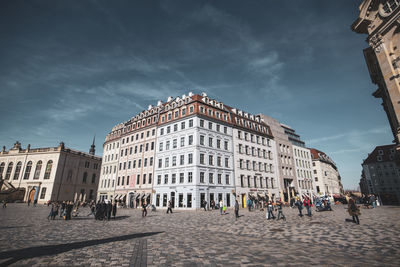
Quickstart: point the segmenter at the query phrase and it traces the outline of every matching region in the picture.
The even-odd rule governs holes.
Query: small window
[[[40,198],[40,199],[44,199],[46,194],[46,187],[43,187],[41,191]]]

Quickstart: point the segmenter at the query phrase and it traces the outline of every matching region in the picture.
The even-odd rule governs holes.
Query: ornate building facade
[[[328,156],[323,152],[313,148],[310,149],[312,159],[312,163],[313,175],[317,193],[321,195],[328,195],[332,197],[337,197],[340,195],[344,194],[343,185],[342,187],[341,178],[338,169],[334,161]]]
[[[79,151],[71,149],[65,147],[64,143],[60,143],[59,147],[37,148],[31,148],[29,144],[26,150],[22,148],[20,143],[16,142],[13,147],[7,152],[4,146],[0,154],[0,179],[3,180],[2,187],[7,189],[18,188],[24,192],[22,201],[28,201],[42,203],[49,201],[75,200],[86,201],[95,200],[98,188],[101,165],[101,158],[94,155],[95,152],[93,143],[89,153]]]
[[[361,188],[363,194],[374,194],[378,195],[384,205],[400,205],[400,169],[395,162],[396,149],[396,145],[377,146],[368,156],[363,162],[362,165],[363,170],[360,185],[363,184]]]
[[[400,47],[400,0],[364,0],[359,7],[359,16],[352,25],[352,30],[358,33],[367,35],[368,48],[364,49],[364,55],[372,82],[377,85],[377,89],[373,94],[376,98],[381,98],[383,107],[387,115],[392,131],[397,148],[400,149],[399,143],[400,139]]]

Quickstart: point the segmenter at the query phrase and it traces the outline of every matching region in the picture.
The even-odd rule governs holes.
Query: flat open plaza
[[[359,266],[400,266],[400,207],[380,207],[376,209],[362,209],[361,222],[360,226],[344,220],[348,215],[344,205],[335,206],[333,212],[313,212],[313,218],[297,217],[297,209],[283,208],[288,221],[269,221],[265,219],[265,212],[240,210],[241,217],[236,221],[232,209],[225,215],[219,215],[219,211],[177,211],[172,214],[167,214],[162,210],[155,212],[149,212],[147,218],[142,218],[140,210],[118,209],[116,221],[98,221],[86,216],[89,212],[89,208],[82,208],[80,216],[68,221],[61,220],[48,221],[49,206],[28,207],[24,204],[9,204],[6,209],[0,209],[0,265],[23,266],[271,266],[304,265],[329,266],[336,265]]]

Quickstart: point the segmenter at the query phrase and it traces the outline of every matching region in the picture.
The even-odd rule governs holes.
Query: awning
[[[140,193],[135,197],[137,198],[141,198],[143,194],[140,194]]]
[[[119,199],[121,200],[125,198],[126,198],[126,194],[122,195],[120,195]]]
[[[149,193],[145,194],[144,198],[148,198],[151,194],[152,193]]]
[[[120,195],[115,195],[114,198],[114,200],[117,200],[119,196]]]

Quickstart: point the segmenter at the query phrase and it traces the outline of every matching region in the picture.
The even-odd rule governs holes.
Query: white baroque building
[[[30,148],[30,144],[26,149],[22,148],[20,143],[16,142],[10,150],[6,151],[4,147],[0,154],[0,177],[2,181],[2,187],[14,188],[18,188],[24,191],[24,195],[22,201],[28,201],[42,203],[49,201],[54,201],[75,200],[86,201],[95,200],[98,186],[101,163],[101,158],[94,155],[94,140],[89,153],[66,148],[62,142],[58,147],[38,148]]]
[[[259,115],[256,116],[240,110],[229,108],[233,117],[233,137],[235,165],[235,174],[236,192],[239,203],[242,207],[246,207],[248,198],[255,199],[273,200],[280,195],[280,185],[277,169],[276,146],[269,126],[263,123]]]
[[[230,120],[229,114],[222,104],[210,99],[203,93],[203,96],[188,94],[190,95],[175,99],[169,98],[168,102],[163,105],[163,110],[160,114],[160,118],[157,133],[157,147],[153,202],[158,207],[165,208],[170,200],[175,208],[201,208],[205,200],[209,204],[213,199],[216,203],[221,200],[229,207],[234,205],[233,155],[232,146],[232,128],[229,124]]]
[[[334,161],[328,156],[323,152],[313,148],[310,149],[312,157],[313,175],[317,193],[321,195],[328,195],[332,197],[338,196],[344,193],[343,187],[341,182],[341,178],[338,171],[337,167]]]

